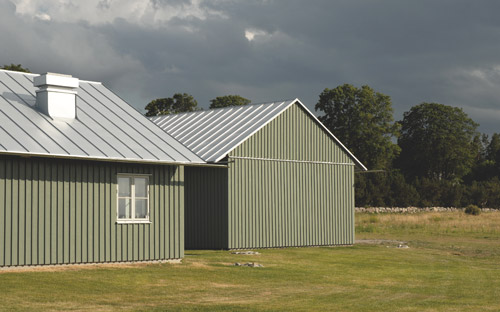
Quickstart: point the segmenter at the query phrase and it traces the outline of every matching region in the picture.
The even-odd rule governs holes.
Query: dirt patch
[[[86,270],[90,269],[107,268],[135,268],[154,264],[169,263],[174,264],[181,263],[181,259],[174,260],[154,261],[128,262],[99,263],[68,264],[46,265],[19,266],[9,267],[0,267],[0,274],[6,273],[27,272],[50,272],[71,271]]]
[[[210,283],[211,286],[217,288],[229,288],[242,287],[242,285],[231,284],[219,283]]]
[[[203,262],[191,262],[190,264],[192,267],[206,269],[213,269],[212,267],[207,264]]]

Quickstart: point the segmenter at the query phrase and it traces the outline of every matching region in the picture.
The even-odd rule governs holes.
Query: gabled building
[[[219,164],[220,168],[199,168],[191,167],[185,169],[185,243],[187,249],[228,249],[336,245],[348,245],[354,243],[354,170],[367,170],[364,166],[299,100],[288,101],[232,107],[172,115],[153,117],[149,118],[166,132],[208,163]]]
[[[0,266],[34,265],[174,259],[184,257],[184,165],[204,164],[203,160],[152,123],[99,82],[83,81],[69,76],[50,73],[39,75],[0,70]]]

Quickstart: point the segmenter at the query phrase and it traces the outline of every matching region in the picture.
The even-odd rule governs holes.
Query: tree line
[[[358,172],[355,179],[356,206],[447,206],[462,207],[473,204],[483,207],[500,208],[500,134],[496,133],[490,136],[477,132],[478,124],[471,119],[462,109],[438,103],[420,103],[404,113],[402,121],[394,121],[391,97],[375,91],[367,85],[360,88],[345,84],[332,89],[326,89],[321,93],[315,109],[323,113],[319,118],[351,151],[362,162],[369,168],[368,173]]]
[[[201,110],[197,102],[192,95],[185,93],[175,93],[172,97],[155,99],[146,105],[146,116],[152,116],[174,114],[185,112],[191,112]],[[226,95],[224,96],[220,96],[215,98],[210,101],[210,109],[220,108],[224,107],[246,105],[251,103],[250,100],[238,95]]]

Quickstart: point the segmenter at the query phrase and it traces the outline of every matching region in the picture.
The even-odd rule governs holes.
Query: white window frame
[[[118,173],[116,183],[116,199],[117,197],[116,206],[116,223],[120,224],[141,223],[151,223],[150,219],[149,198],[150,197],[149,186],[150,174],[138,174]],[[135,202],[136,198],[135,193],[135,178],[145,178],[146,180],[147,193],[146,202],[147,211],[146,218],[135,218]],[[131,218],[126,219],[124,218],[119,218],[119,202],[120,198],[130,198],[132,207],[131,210]],[[120,197],[118,178],[127,178],[131,179],[131,197],[126,197],[124,196]],[[144,199],[144,197],[139,197],[139,199]]]

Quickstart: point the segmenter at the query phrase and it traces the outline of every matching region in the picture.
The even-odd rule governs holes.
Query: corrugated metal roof
[[[366,168],[298,99],[284,101],[231,107],[186,113],[149,117],[152,121],[204,160],[208,162],[217,162],[224,158],[231,151],[291,106],[295,104],[300,105],[346,152],[361,169],[366,170]]]
[[[0,70],[0,153],[23,154],[31,155],[121,161],[172,163],[203,163],[203,160],[176,140],[153,124],[139,112],[125,102],[99,82],[80,81],[77,98],[77,118],[73,120],[54,119],[40,112],[35,106],[36,98],[33,78],[39,75]]]

